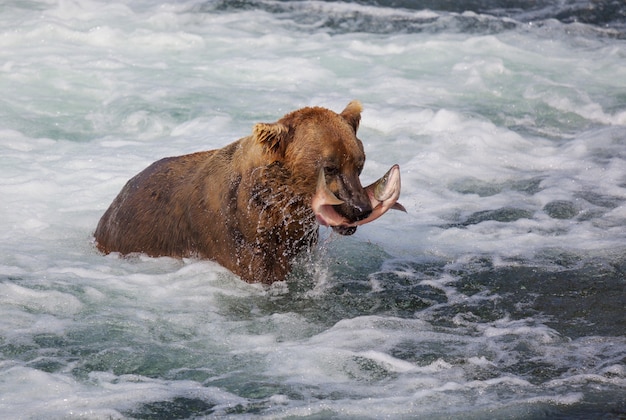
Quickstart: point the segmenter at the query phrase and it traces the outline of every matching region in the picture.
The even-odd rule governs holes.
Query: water
[[[0,409],[3,418],[185,418],[205,416],[243,418],[619,418],[626,415],[626,257],[626,9],[621,2],[311,2],[240,1],[236,2],[44,0],[4,2],[0,7]],[[288,281],[268,287],[246,284],[213,262],[163,258],[100,256],[91,237],[98,220],[127,179],[160,157],[219,147],[248,134],[256,121],[272,121],[301,106],[320,105],[339,111],[355,97],[365,105],[360,133],[368,155],[362,181],[369,184],[395,162],[402,166],[402,201],[409,214],[391,212],[346,239],[323,230],[319,250],[299,265]]]

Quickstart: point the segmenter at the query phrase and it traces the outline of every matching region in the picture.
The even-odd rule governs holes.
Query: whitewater
[[[460,2],[438,10],[435,2],[359,2],[285,1],[31,0],[0,3],[0,417],[13,419],[334,418],[348,419],[621,418],[626,415],[626,9],[620,2]],[[99,254],[92,237],[100,217],[128,179],[159,158],[221,147],[250,133],[256,122],[271,122],[302,106],[322,106],[339,112],[354,98],[364,105],[359,134],[368,156],[361,182],[370,184],[396,162],[401,167],[403,212],[391,212],[346,238],[322,228],[319,246],[299,263],[287,281],[267,286],[246,283],[212,261]]]

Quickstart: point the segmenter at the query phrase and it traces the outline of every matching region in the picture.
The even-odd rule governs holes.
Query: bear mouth
[[[349,236],[355,233],[357,229],[357,226],[349,226],[343,225],[341,226],[332,226],[333,231],[338,233],[339,234],[345,236]]]
[[[323,226],[330,226],[333,230],[342,235],[352,235],[358,226],[368,223],[380,217],[390,209],[400,210],[406,212],[405,208],[397,201],[399,197],[401,185],[399,165],[392,166],[385,175],[364,189],[368,196],[373,210],[367,218],[358,221],[352,222],[337,212],[334,206],[342,205],[344,202],[336,197],[334,193],[327,186],[323,169],[320,170],[317,183],[316,192],[313,197],[311,205],[318,223]]]

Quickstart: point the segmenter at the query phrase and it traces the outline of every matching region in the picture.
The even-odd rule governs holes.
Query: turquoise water
[[[157,1],[105,2],[78,0],[7,2],[0,6],[0,347],[0,413],[7,418],[359,418],[618,418],[626,414],[626,321],[624,316],[626,271],[626,51],[623,8],[600,1],[591,9],[579,2],[536,2],[534,8],[511,2],[467,2],[440,9],[429,3],[243,2]],[[247,284],[213,262],[162,258],[102,256],[94,249],[92,235],[98,220],[125,182],[152,162],[163,157],[220,147],[248,134],[257,121],[273,121],[301,106],[317,105],[340,111],[353,98],[365,105],[360,132],[368,158],[361,180],[367,185],[395,163],[401,164],[403,188],[401,201],[409,213],[392,212],[345,238],[323,229],[320,247],[300,263],[288,281],[268,287]]]

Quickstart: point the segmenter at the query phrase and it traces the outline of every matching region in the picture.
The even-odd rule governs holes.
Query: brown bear
[[[267,283],[285,280],[295,255],[317,243],[318,225],[330,226],[341,235],[353,234],[357,227],[379,217],[391,208],[405,210],[397,201],[400,193],[400,175],[398,166],[394,165],[386,175],[365,189],[358,178],[366,161],[362,143],[356,136],[362,108],[358,101],[353,101],[339,114],[320,107],[308,107],[289,113],[275,123],[257,123],[252,134],[220,149],[161,159],[130,179],[101,218],[94,234],[97,246],[104,253],[144,253],[151,256],[196,257],[214,260],[247,281]]]

